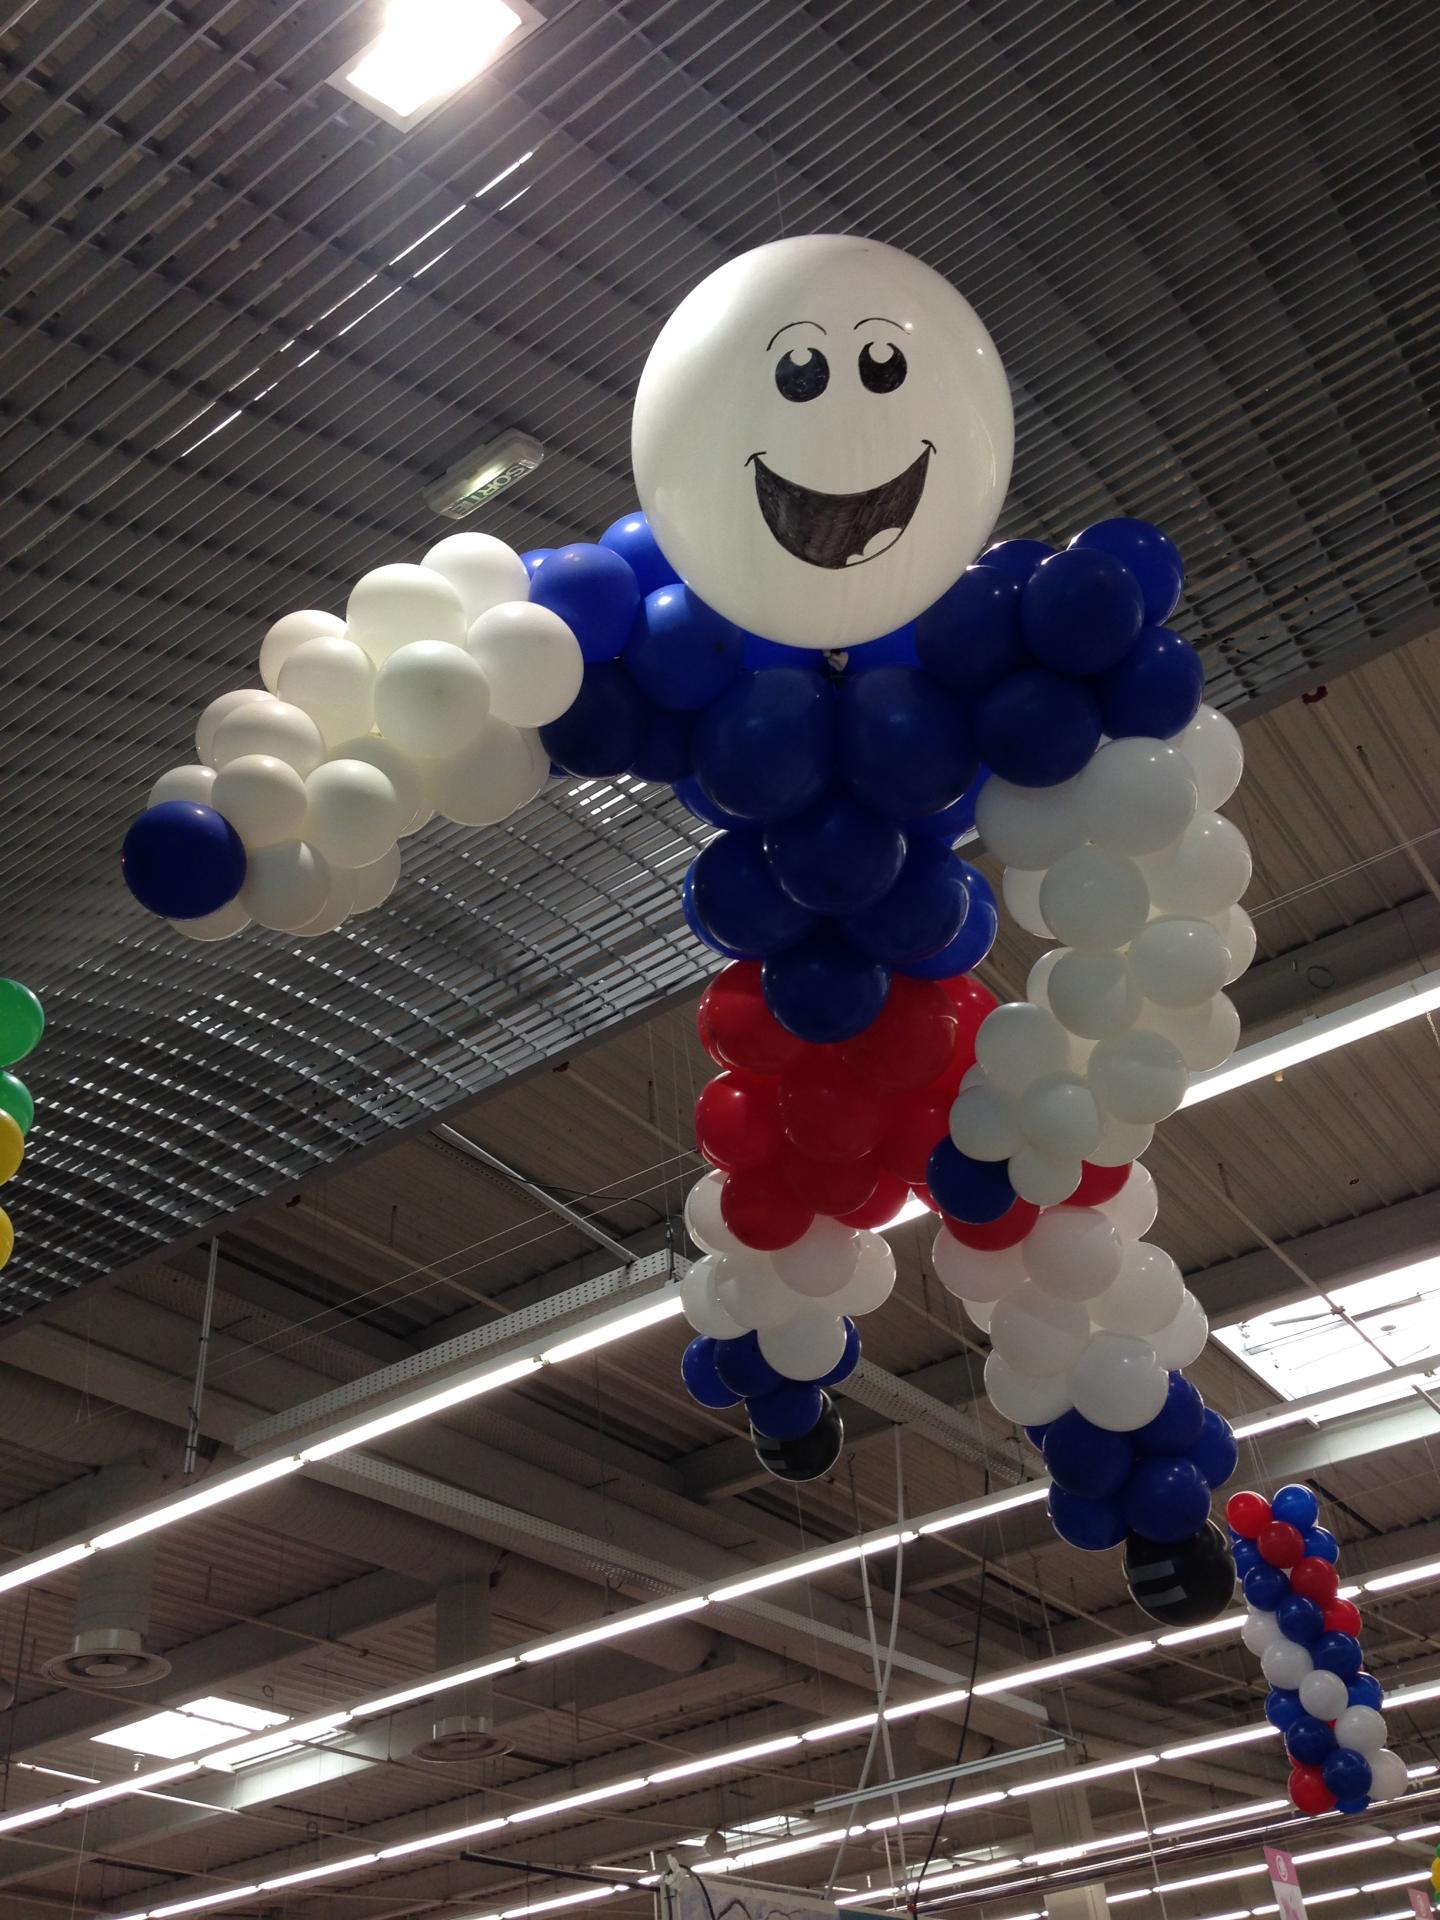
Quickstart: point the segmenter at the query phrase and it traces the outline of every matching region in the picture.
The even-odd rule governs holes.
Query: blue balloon
[[[1058,1535],[1067,1543],[1083,1551],[1098,1552],[1117,1546],[1125,1540],[1127,1531],[1126,1521],[1118,1503],[1112,1499],[1085,1497],[1052,1485],[1046,1498],[1049,1516]]]
[[[1379,1710],[1383,1707],[1384,1693],[1380,1683],[1367,1671],[1362,1669],[1348,1682],[1348,1704],[1369,1706]]]
[[[751,1330],[735,1338],[715,1341],[713,1359],[718,1378],[738,1397],[747,1399],[768,1393],[787,1383],[782,1375],[765,1360],[759,1349],[757,1332]]]
[[[557,551],[551,547],[540,547],[521,552],[520,557],[532,581],[541,565]]]
[[[858,1331],[853,1320],[846,1316],[844,1320],[846,1338],[844,1351],[841,1358],[830,1371],[816,1379],[813,1384],[822,1389],[837,1385],[848,1379],[858,1365],[861,1352],[861,1344]]]
[[[963,794],[978,772],[967,709],[953,693],[919,669],[893,665],[841,681],[838,704],[838,752],[841,775],[857,799],[876,814],[900,823],[947,808]]]
[[[970,567],[916,623],[919,663],[939,681],[971,702],[1000,681],[1032,664],[1021,635],[1019,614],[1023,582],[1015,574],[987,564]]]
[[[842,932],[862,952],[893,967],[929,958],[950,945],[961,931],[971,901],[960,862],[940,840],[918,835],[909,845],[902,868],[893,886],[875,904],[841,919]]]
[[[826,670],[827,656],[823,650],[788,646],[748,632],[743,632],[743,666],[752,671],[774,667],[791,667],[819,675]]]
[[[1023,1431],[1026,1439],[1032,1447],[1043,1452],[1044,1443],[1050,1423],[1038,1423],[1024,1427]]]
[[[1021,601],[1021,624],[1027,648],[1039,665],[1058,673],[1083,676],[1105,672],[1123,659],[1139,636],[1144,620],[1144,601],[1137,581],[1119,560],[1102,551],[1071,547],[1040,563],[1026,583]]]
[[[797,944],[817,929],[817,917],[786,894],[774,878],[767,861],[761,835],[752,828],[715,836],[691,865],[693,909],[707,934],[730,950],[751,957],[768,956]]]
[[[1168,1378],[1167,1399],[1159,1414],[1131,1435],[1132,1442],[1140,1453],[1171,1455],[1187,1454],[1202,1435],[1205,1407],[1198,1392],[1179,1370],[1170,1370]]]
[[[993,909],[997,909],[997,900],[993,886],[985,875],[970,862],[960,860],[959,864],[970,899],[972,909],[979,904],[987,905]]]
[[[889,972],[883,965],[864,956],[830,927],[823,927],[797,945],[765,959],[761,977],[765,1003],[780,1025],[797,1037],[817,1045],[836,1044],[864,1032],[882,1012],[889,990]]]
[[[895,665],[915,667],[919,664],[916,643],[916,626],[913,622],[893,632],[848,648],[845,672],[847,676],[869,672],[882,666]]]
[[[1336,1809],[1343,1814],[1350,1815],[1361,1814],[1367,1811],[1370,1801],[1368,1796],[1337,1799],[1336,1804]]]
[[[694,863],[683,876],[681,897],[682,911],[688,927],[697,940],[726,959],[735,960],[753,959],[752,955],[727,946],[712,935],[701,920],[696,910],[694,900]]]
[[[1311,1649],[1314,1667],[1334,1673],[1348,1683],[1353,1681],[1363,1665],[1363,1655],[1359,1639],[1347,1633],[1325,1632]]]
[[[682,1379],[692,1399],[700,1405],[714,1409],[725,1409],[735,1405],[740,1397],[720,1379],[715,1363],[715,1340],[701,1336],[691,1341],[684,1351],[681,1362]]]
[[[746,1402],[746,1413],[753,1428],[761,1437],[776,1441],[795,1440],[810,1432],[821,1418],[824,1408],[821,1390],[817,1385],[786,1380],[781,1386],[765,1393],[749,1397]]]
[[[233,826],[211,806],[175,799],[148,808],[132,822],[123,840],[121,859],[123,879],[134,898],[150,912],[172,920],[196,920],[234,901],[246,879],[247,863],[243,845]]]
[[[1257,1547],[1253,1541],[1237,1537],[1232,1542],[1232,1555],[1235,1565],[1237,1578],[1242,1581],[1253,1567],[1263,1564]],[[1217,1483],[1211,1481],[1212,1492]],[[1190,1457],[1194,1458],[1194,1449]]]
[[[1210,1487],[1196,1467],[1180,1455],[1150,1454],[1139,1457],[1119,1499],[1130,1530],[1156,1542],[1170,1543],[1191,1539],[1203,1531],[1210,1509]]]
[[[554,612],[572,628],[586,662],[612,661],[626,644],[642,597],[634,572],[618,554],[600,545],[574,544],[551,553],[531,579],[530,599]]]
[[[1324,1632],[1323,1613],[1317,1605],[1304,1597],[1293,1592],[1280,1601],[1276,1609],[1276,1621],[1282,1633],[1289,1639],[1307,1648],[1315,1645]]]
[[[1304,1538],[1305,1556],[1326,1560],[1332,1564],[1338,1562],[1339,1548],[1337,1539],[1328,1529],[1318,1526],[1313,1526],[1305,1531]]]
[[[1185,728],[1198,710],[1204,692],[1204,670],[1198,653],[1190,643],[1164,627],[1147,626],[1124,659],[1094,682],[1104,731],[1114,738],[1138,735],[1168,739]]]
[[[1272,1688],[1267,1697],[1264,1708],[1265,1718],[1283,1734],[1304,1712],[1297,1690]]]
[[[1038,565],[1056,551],[1044,542],[1028,539],[1012,539],[997,543],[982,553],[977,564],[985,567],[998,568],[1013,576],[1022,586]]]
[[[1128,1435],[1097,1427],[1073,1409],[1047,1424],[1043,1447],[1045,1465],[1055,1485],[1067,1492],[1091,1498],[1106,1498],[1118,1494],[1127,1481],[1135,1463]]]
[[[1143,595],[1146,622],[1160,625],[1171,615],[1179,598],[1184,578],[1183,562],[1176,547],[1159,528],[1139,519],[1115,518],[1096,523],[1074,536],[1069,546],[1105,552],[1120,561],[1135,578]]]
[[[714,805],[693,775],[689,774],[673,783],[676,796],[691,813],[710,824],[729,830],[746,828],[750,823]]]
[[[975,741],[981,759],[993,772],[1015,784],[1036,787],[1052,786],[1072,777],[1087,764],[1099,745],[1102,730],[1100,705],[1088,686],[1076,680],[1035,668],[1010,675],[981,697],[975,716]]]
[[[694,740],[695,773],[701,787],[714,804],[743,818],[767,824],[791,818],[817,803],[830,786],[835,762],[835,697],[830,687],[813,674],[793,667],[743,673],[706,707],[698,720]]]
[[[600,536],[599,545],[615,553],[628,564],[635,577],[641,594],[647,595],[679,578],[676,571],[663,556],[645,514],[637,509],[612,523]]]
[[[691,771],[694,715],[651,707],[642,739],[632,763],[631,772],[641,779],[661,784],[673,784],[687,777]]]
[[[984,1224],[997,1219],[1015,1202],[1015,1191],[1008,1178],[1005,1161],[981,1162],[962,1154],[947,1136],[938,1142],[928,1161],[926,1182],[937,1205],[945,1214],[968,1224]]]
[[[899,877],[906,855],[906,836],[892,823],[880,819],[842,792],[833,791],[803,813],[765,829],[764,848],[777,881],[793,899],[817,912],[839,915],[869,907],[887,893]]]
[[[541,742],[553,761],[572,774],[602,779],[630,771],[642,747],[652,710],[619,662],[610,661],[586,667],[578,696],[562,716],[540,729]]]
[[[1319,1515],[1319,1502],[1312,1490],[1303,1484],[1291,1483],[1278,1490],[1271,1499],[1272,1519],[1292,1525],[1304,1533],[1317,1524]]]
[[[1228,1421],[1213,1409],[1205,1408],[1201,1436],[1184,1451],[1199,1469],[1213,1490],[1225,1486],[1238,1467],[1238,1447]]]
[[[663,709],[695,713],[716,698],[742,671],[743,638],[739,629],[709,608],[686,585],[674,583],[657,588],[643,600],[622,657],[624,665],[647,698]]]
[[[1335,1736],[1327,1723],[1306,1712],[1302,1712],[1285,1731],[1285,1746],[1295,1764],[1314,1766],[1320,1765],[1336,1748]]]
[[[1247,1604],[1258,1611],[1274,1612],[1280,1603],[1290,1592],[1288,1576],[1281,1570],[1262,1561],[1243,1576],[1242,1587]]]
[[[976,802],[980,791],[989,776],[989,769],[981,767],[962,795],[949,806],[905,823],[906,833],[926,833],[945,840],[946,844],[953,846],[974,827]]]
[[[998,934],[998,915],[993,905],[986,900],[973,898],[960,932],[946,947],[925,960],[901,965],[895,970],[914,978],[943,980],[973,971],[988,955]]]

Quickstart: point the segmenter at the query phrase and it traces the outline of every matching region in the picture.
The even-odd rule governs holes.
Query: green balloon
[[[40,1001],[28,987],[12,979],[0,978],[0,1067],[9,1067],[24,1059],[40,1040],[44,1026],[44,1016]]]
[[[24,1083],[17,1077],[7,1071],[0,1071],[0,1110],[11,1115],[16,1122],[23,1136],[28,1134],[34,1116],[34,1101]]]

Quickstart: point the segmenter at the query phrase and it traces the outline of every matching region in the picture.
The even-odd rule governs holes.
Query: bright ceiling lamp
[[[287,1715],[214,1696],[207,1696],[92,1737],[94,1743],[111,1745],[130,1753],[166,1759],[179,1759],[248,1733],[255,1733],[286,1724]]]
[[[408,130],[446,98],[471,82],[505,47],[538,24],[538,18],[524,0],[388,0],[382,33],[331,82],[401,130]]]

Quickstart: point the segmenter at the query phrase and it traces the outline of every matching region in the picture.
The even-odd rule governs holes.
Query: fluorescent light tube
[[[537,1356],[525,1356],[494,1368],[476,1377],[469,1377],[412,1403],[402,1403],[340,1432],[303,1445],[296,1458],[298,1463],[321,1461],[362,1446],[387,1433],[396,1431],[493,1391],[538,1371],[542,1363]]]
[[[1440,1577],[1440,1559],[1414,1567],[1368,1579],[1363,1582],[1364,1589],[1373,1592],[1385,1591],[1411,1584]]]
[[[1246,1803],[1219,1811],[1155,1825],[1154,1832],[1157,1836],[1188,1832],[1233,1820],[1242,1820],[1289,1807],[1290,1801],[1284,1797]]]
[[[1090,1781],[1120,1773],[1130,1772],[1157,1763],[1161,1756],[1157,1753],[1142,1753],[1123,1759],[1059,1773],[1028,1782],[1020,1783],[1008,1790],[1009,1797],[1023,1797],[1037,1793],[1086,1783]]]
[[[355,1710],[355,1716],[368,1718],[388,1712],[422,1699],[431,1698],[443,1692],[466,1686],[505,1671],[512,1670],[521,1664],[521,1656],[507,1655],[455,1674],[433,1677],[402,1690],[361,1703]]]
[[[723,1770],[756,1758],[796,1748],[803,1743],[800,1734],[789,1734],[690,1761],[650,1774],[641,1784],[660,1784],[706,1772]]]
[[[1266,1723],[1162,1749],[1161,1758],[1168,1760],[1183,1759],[1196,1755],[1251,1743],[1259,1740],[1277,1737],[1277,1729]]]
[[[635,1309],[609,1317],[601,1318],[542,1352],[540,1358],[543,1364],[559,1364],[679,1316],[683,1310],[679,1290],[671,1290],[657,1300]]]
[[[94,1552],[92,1543],[86,1542],[65,1547],[35,1560],[26,1559],[14,1565],[7,1572],[0,1572],[0,1592],[31,1583],[70,1566]]]
[[[266,1893],[355,1870],[376,1861],[379,1856],[372,1852],[268,1879],[260,1884],[260,1891]]]
[[[497,1816],[459,1828],[422,1836],[383,1848],[376,1857],[381,1860],[389,1860],[460,1843],[498,1829],[508,1824],[505,1816]]]
[[[1055,1678],[1128,1659],[1154,1650],[1154,1639],[1144,1638],[1115,1644],[1088,1652],[1038,1663],[978,1683],[973,1690],[977,1696],[996,1693],[1022,1686],[1038,1685]]]
[[[144,1512],[92,1537],[91,1545],[96,1552],[113,1548],[234,1498],[296,1471],[300,1463],[299,1456],[289,1456],[243,1471],[224,1474],[148,1512]]]
[[[1200,1625],[1172,1631],[1158,1636],[1156,1643],[1160,1648],[1187,1644],[1243,1629],[1246,1616],[1242,1611]]]
[[[215,1906],[249,1898],[262,1890],[257,1883],[241,1888],[229,1889],[219,1893],[211,1893],[180,1902],[149,1909],[150,1920],[166,1920],[170,1917],[199,1911]]]
[[[603,1621],[591,1628],[551,1642],[545,1642],[523,1654],[520,1660],[525,1664],[555,1658],[579,1648],[609,1640],[703,1608],[709,1604],[708,1596],[699,1595],[659,1606],[638,1608],[633,1615],[620,1615]]]
[[[145,1775],[134,1775],[70,1798],[66,1803],[68,1812],[95,1806],[158,1786],[164,1785],[192,1775],[201,1770],[198,1761],[185,1761]]]
[[[64,1812],[66,1803],[57,1801],[40,1806],[29,1808],[0,1818],[0,1833],[12,1831],[30,1824],[35,1824]]]
[[[1366,1893],[1408,1884],[1421,1880],[1428,1881],[1431,1877],[1431,1867],[1427,1865],[1406,1872],[1362,1884],[1359,1890]],[[1407,1837],[1401,1834],[1399,1838]]]
[[[635,1776],[629,1778],[577,1793],[558,1800],[546,1802],[510,1813],[507,1824],[521,1824],[533,1819],[567,1812],[638,1791],[650,1783],[646,1776]]]

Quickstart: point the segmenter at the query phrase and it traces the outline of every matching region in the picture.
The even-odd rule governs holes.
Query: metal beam
[[[1258,1039],[1275,1027],[1379,991],[1433,968],[1440,960],[1440,902],[1427,892],[1274,958],[1255,963],[1228,991],[1240,1013],[1246,1041]]]

